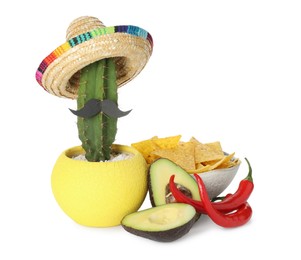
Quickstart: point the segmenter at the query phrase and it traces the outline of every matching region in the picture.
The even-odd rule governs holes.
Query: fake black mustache
[[[125,111],[125,112],[120,110],[117,105],[113,101],[109,100],[103,100],[103,101],[96,99],[90,99],[84,106],[84,107],[76,111],[76,110],[69,109],[74,115],[85,118],[91,118],[102,112],[106,115],[113,118],[119,118],[127,115],[133,110]]]

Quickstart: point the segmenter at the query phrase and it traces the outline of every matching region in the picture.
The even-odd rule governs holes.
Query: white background
[[[1,40],[0,123],[1,148],[0,193],[0,259],[102,259],[106,257],[113,259],[184,259],[192,257],[199,259],[239,259],[271,258],[300,259],[300,202],[299,192],[301,168],[300,110],[301,62],[301,1],[256,1],[133,1],[129,0],[91,1],[15,1],[0,3]],[[122,110],[133,109],[131,114],[119,120],[116,143],[128,144],[157,135],[161,137],[182,134],[184,141],[193,136],[204,142],[221,141],[224,151],[233,152],[240,158],[248,157],[253,166],[255,189],[249,201],[254,213],[251,221],[243,227],[232,229],[220,228],[206,217],[202,217],[185,237],[172,243],[160,243],[134,236],[124,231],[121,227],[107,228],[88,228],[76,224],[63,213],[55,201],[51,191],[50,180],[52,168],[59,154],[65,149],[78,144],[76,119],[67,109],[76,107],[75,101],[55,97],[42,90],[35,80],[35,71],[43,58],[65,41],[65,32],[70,22],[75,18],[83,15],[97,16],[107,25],[133,24],[148,30],[152,35],[155,43],[152,57],[142,73],[119,91],[119,103]],[[228,191],[233,192],[242,178],[247,174],[244,162]],[[150,204],[148,196],[141,208],[149,208]]]

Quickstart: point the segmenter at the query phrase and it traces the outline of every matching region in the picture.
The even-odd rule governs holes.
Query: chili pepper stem
[[[252,168],[247,158],[245,158],[246,161],[248,165],[249,171],[247,177],[244,179],[249,181],[252,182],[253,182],[252,172]]]

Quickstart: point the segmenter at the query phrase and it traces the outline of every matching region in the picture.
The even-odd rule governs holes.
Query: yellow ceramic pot
[[[147,165],[142,155],[132,147],[119,145],[113,145],[113,151],[124,152],[133,154],[132,158],[114,162],[91,162],[75,160],[71,158],[85,152],[81,147],[73,147],[63,152],[57,160],[53,170],[51,180],[53,193],[56,200],[64,212],[76,222],[82,225],[97,227],[106,227],[119,225],[123,217],[128,214],[137,211],[144,201],[147,191]]]

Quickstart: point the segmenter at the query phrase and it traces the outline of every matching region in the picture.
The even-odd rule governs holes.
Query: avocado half
[[[128,232],[138,236],[161,242],[171,242],[178,239],[188,233],[195,222],[197,218],[196,210],[191,206],[187,204],[181,203],[169,203],[171,204],[166,204],[156,207],[132,213],[124,217],[121,222],[122,227]]]
[[[149,194],[151,203],[153,207],[175,202],[175,200],[170,191],[169,186],[169,182],[171,175],[176,175],[174,180],[178,187],[185,195],[190,197],[196,200],[200,200],[200,196],[197,184],[194,178],[182,168],[173,162],[168,159],[160,158],[151,164],[149,171],[148,178]]]

